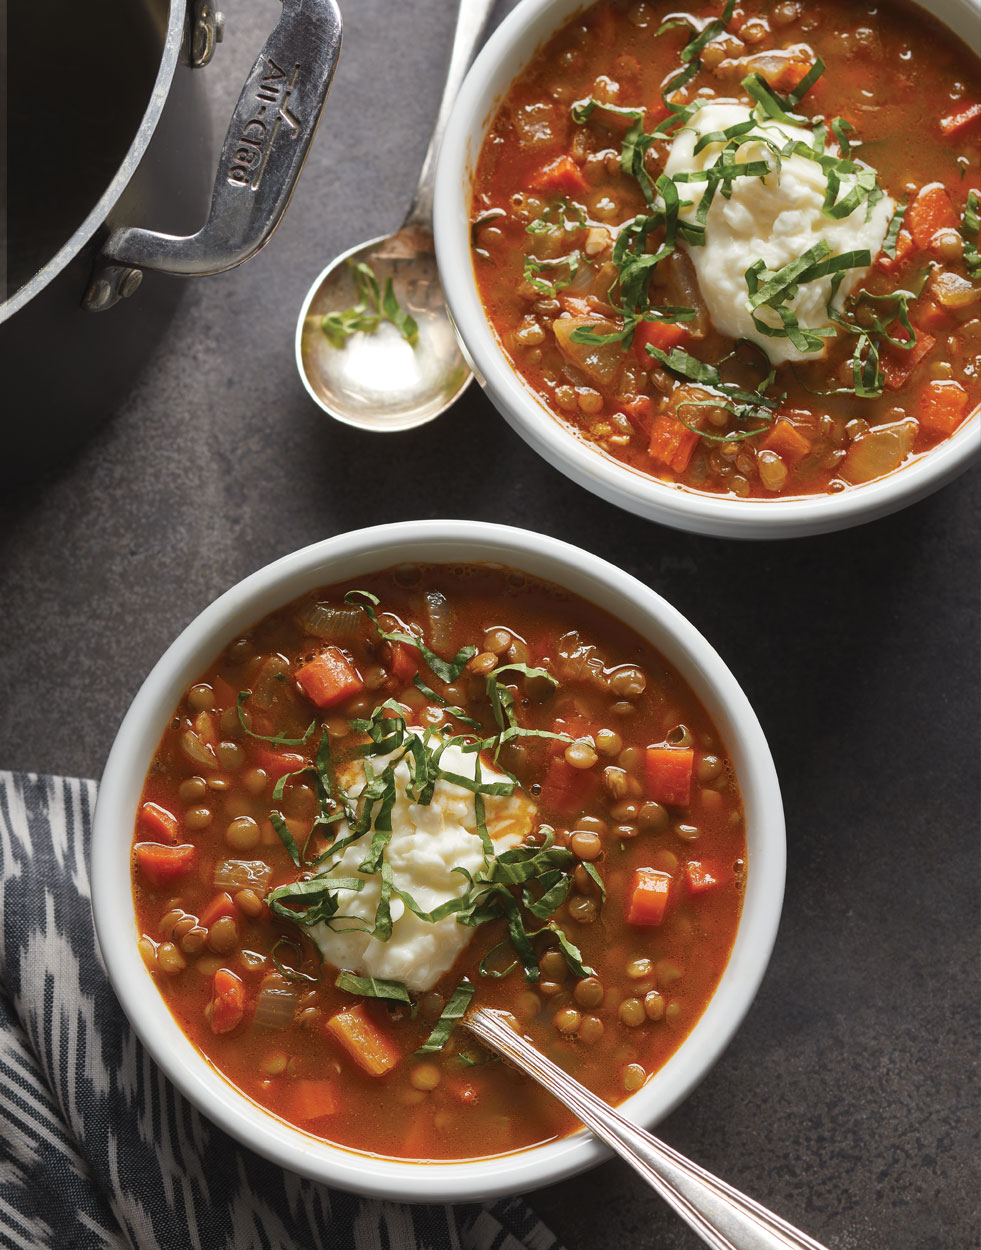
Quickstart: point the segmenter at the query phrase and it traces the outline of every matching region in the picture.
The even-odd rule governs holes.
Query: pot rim
[[[186,18],[186,0],[166,0],[169,9],[166,34],[160,56],[157,74],[145,112],[128,150],[112,179],[89,213],[68,239],[40,269],[4,303],[0,304],[0,325],[25,306],[59,275],[89,242],[103,223],[133,177],[157,127],[171,88],[183,41]]]

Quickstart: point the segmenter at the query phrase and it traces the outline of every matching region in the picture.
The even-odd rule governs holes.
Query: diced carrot
[[[683,324],[660,321],[641,321],[636,328],[633,341],[633,349],[640,363],[647,368],[651,367],[652,359],[645,348],[650,345],[666,352],[686,341],[690,335]]]
[[[599,783],[599,775],[596,769],[578,769],[573,766],[561,755],[555,755],[549,760],[540,797],[541,806],[557,813],[572,817],[579,815],[594,795]]]
[[[959,426],[963,418],[968,402],[967,392],[958,382],[951,380],[933,380],[925,384],[919,393],[916,415],[921,425],[941,434],[950,434]]]
[[[689,804],[695,752],[690,748],[657,745],[648,747],[646,754],[646,782],[649,797],[662,804],[673,806],[683,806]]]
[[[619,407],[627,417],[633,427],[644,436],[649,436],[650,429],[654,416],[654,400],[648,396],[639,396],[633,399],[620,401]]]
[[[138,866],[150,885],[159,886],[172,882],[187,872],[194,864],[196,857],[196,847],[190,844],[172,845],[163,845],[158,843],[143,842],[135,844],[135,855]]]
[[[178,843],[179,833],[179,824],[177,818],[168,810],[153,802],[145,802],[140,809],[140,820],[149,833],[166,839],[173,844]]]
[[[793,91],[803,80],[812,69],[813,63],[805,59],[795,58],[784,60],[776,72],[763,74],[773,90],[782,93]]]
[[[331,1017],[324,1026],[328,1032],[367,1073],[381,1077],[399,1062],[401,1054],[395,1045],[370,1016],[364,1004],[360,1003]]]
[[[697,895],[713,889],[727,881],[731,875],[729,871],[716,864],[706,863],[702,861],[688,861],[685,871],[688,890],[693,895]]]
[[[907,350],[888,344],[880,357],[880,364],[884,377],[885,388],[898,391],[906,386],[920,361],[933,349],[936,339],[921,330],[916,337],[916,342],[913,347]],[[909,336],[902,325],[893,325],[890,329],[891,336],[908,341]]]
[[[981,119],[981,103],[972,103],[961,107],[954,113],[940,120],[940,129],[945,136],[951,136],[967,128]]]
[[[241,979],[229,969],[221,967],[214,973],[212,998],[206,1011],[213,1034],[227,1034],[240,1023],[244,1014],[246,995],[245,987]]]
[[[418,650],[408,644],[395,641],[388,644],[390,649],[390,658],[387,666],[389,678],[393,679],[393,685],[400,686],[406,684],[418,672],[420,659]]]
[[[297,771],[309,762],[306,757],[298,753],[279,750],[272,744],[255,742],[252,749],[252,758],[255,765],[265,771],[271,779],[277,780],[288,773]]]
[[[877,267],[887,272],[899,267],[914,251],[915,247],[912,236],[905,228],[901,228],[897,236],[895,249],[892,258],[880,253],[876,262]]]
[[[949,193],[943,183],[935,182],[922,187],[908,209],[904,222],[918,248],[922,250],[928,248],[935,234],[942,229],[956,229],[958,224]]]
[[[791,468],[812,450],[811,440],[802,435],[790,421],[779,417],[761,443],[761,448],[777,453]]]
[[[626,919],[628,923],[636,925],[658,925],[663,921],[669,900],[674,879],[669,874],[646,866],[634,870],[632,885],[628,899]]]
[[[679,474],[685,472],[700,436],[697,432],[684,425],[675,417],[669,413],[661,413],[654,418],[651,425],[649,451],[651,457]]]
[[[306,1122],[334,1114],[338,1107],[337,1091],[333,1082],[325,1079],[317,1079],[295,1078],[287,1081],[280,1104],[285,1117],[294,1122]]]
[[[579,166],[569,155],[562,155],[535,173],[530,180],[531,189],[547,193],[570,195],[580,194],[588,190],[588,185]]]
[[[210,928],[212,924],[222,916],[237,916],[237,909],[231,895],[226,892],[219,892],[199,915],[198,924],[205,928]]]
[[[312,703],[323,709],[335,706],[363,689],[364,684],[358,672],[338,648],[330,646],[296,671],[295,678],[301,690]]]

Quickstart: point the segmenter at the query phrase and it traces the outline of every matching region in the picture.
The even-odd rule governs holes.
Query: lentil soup
[[[981,402],[981,255],[979,251],[981,61],[934,18],[902,0],[873,4],[839,0],[752,0],[677,8],[663,0],[600,0],[562,26],[519,74],[491,121],[475,171],[472,195],[473,262],[480,298],[504,353],[546,409],[578,438],[637,472],[694,491],[739,498],[774,498],[849,491],[923,457],[972,418]]]
[[[316,590],[268,617],[230,645],[187,691],[156,751],[145,784],[134,837],[133,880],[140,949],[163,998],[187,1036],[229,1081],[272,1114],[329,1141],[364,1151],[408,1159],[464,1159],[498,1154],[556,1138],[578,1127],[562,1108],[454,1026],[471,1003],[506,1009],[540,1048],[611,1103],[619,1102],[662,1066],[696,1024],[725,969],[738,924],[746,870],[743,808],[724,744],[694,694],[651,645],[603,610],[551,584],[499,567],[411,565]]]

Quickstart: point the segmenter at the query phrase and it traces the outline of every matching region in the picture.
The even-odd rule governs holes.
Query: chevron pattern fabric
[[[511,1198],[483,1206],[409,1206],[360,1198],[287,1174],[231,1140],[178,1094],[138,1042],[114,996],[99,955],[90,912],[89,848],[96,784],[90,781],[0,771],[0,1247],[21,1250],[560,1250],[554,1237],[522,1202]]]

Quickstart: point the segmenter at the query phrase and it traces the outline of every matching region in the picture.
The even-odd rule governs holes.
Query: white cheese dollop
[[[434,924],[419,919],[394,895],[391,902],[392,934],[386,943],[351,925],[341,914],[373,925],[381,887],[380,878],[357,872],[371,842],[370,832],[347,847],[325,875],[329,877],[363,876],[366,883],[361,892],[341,891],[341,905],[332,927],[320,922],[307,930],[329,964],[362,975],[403,982],[414,993],[432,988],[471,940],[474,930],[457,923],[453,914]],[[477,827],[473,792],[442,779],[437,780],[430,805],[414,804],[405,793],[411,777],[405,760],[395,767],[396,799],[392,812],[392,836],[385,850],[385,859],[391,867],[394,884],[406,892],[427,912],[464,893],[468,882],[452,868],[462,866],[474,875],[483,863],[484,853]],[[531,829],[536,809],[529,799],[517,792],[509,797],[484,796],[486,827],[498,853],[519,844]],[[473,779],[477,755],[450,744],[441,755],[440,768]],[[341,772],[339,779],[353,798],[365,787],[360,763]],[[507,779],[482,760],[481,781],[496,782]],[[376,774],[383,770],[391,757],[368,759]],[[338,839],[348,836],[347,822],[338,822]],[[409,731],[424,737],[425,730],[412,727]]]
[[[687,247],[712,321],[719,331],[734,338],[746,338],[760,345],[774,363],[790,360],[815,359],[824,353],[802,353],[785,338],[771,338],[756,331],[747,302],[746,270],[761,257],[770,271],[777,271],[825,239],[833,255],[867,248],[873,259],[881,249],[895,205],[886,195],[869,212],[865,201],[843,220],[822,213],[827,181],[820,164],[797,154],[784,158],[778,174],[775,157],[763,143],[750,141],[738,148],[737,162],[766,160],[772,167],[766,178],[740,177],[732,181],[732,196],[727,200],[718,191],[708,211],[704,246]],[[751,120],[751,109],[736,103],[704,104],[674,140],[664,169],[669,178],[684,170],[702,171],[716,162],[723,144],[711,143],[696,155],[693,150],[700,136]],[[787,303],[803,328],[818,329],[830,324],[826,311],[832,280],[830,276],[800,285],[797,296]],[[768,122],[766,128],[779,144],[782,137],[812,144],[812,134],[803,127]],[[847,269],[832,305],[838,308],[868,270]],[[678,184],[682,198],[694,201],[680,214],[692,220],[706,184]],[[855,184],[855,175],[842,174],[838,199],[843,199]],[[781,325],[775,312],[762,306],[756,315],[767,324]]]

